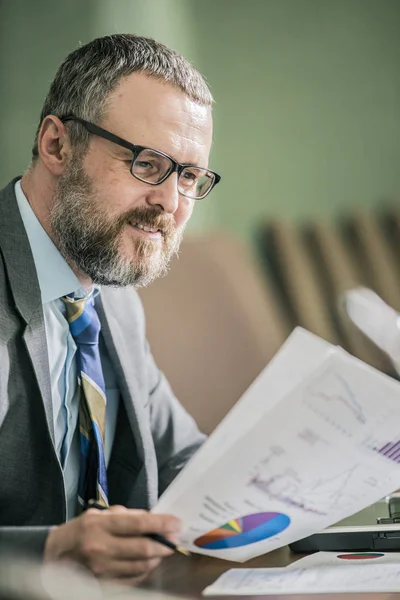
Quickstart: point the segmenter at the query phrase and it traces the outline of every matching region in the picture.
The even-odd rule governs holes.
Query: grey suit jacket
[[[62,471],[54,447],[54,439],[51,388],[41,296],[30,246],[19,212],[14,192],[15,180],[0,192],[0,543],[21,546],[26,550],[41,552],[50,526],[64,522],[66,517],[66,501]],[[130,507],[149,509],[205,439],[193,421],[174,396],[165,378],[155,364],[146,341],[144,313],[135,289],[104,288],[98,297],[97,309],[102,325],[102,334],[117,376],[121,398],[114,442],[108,468],[109,498],[111,504],[120,504]]]

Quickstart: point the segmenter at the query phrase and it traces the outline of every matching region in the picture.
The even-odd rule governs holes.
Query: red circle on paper
[[[385,553],[357,553],[353,554],[348,554],[338,555],[337,558],[345,560],[365,560],[379,558],[385,555],[383,554]]]

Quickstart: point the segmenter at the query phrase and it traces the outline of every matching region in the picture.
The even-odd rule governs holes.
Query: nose
[[[152,192],[148,198],[148,203],[153,206],[156,205],[160,206],[164,212],[173,214],[177,211],[179,204],[179,194],[177,186],[177,180],[178,176],[177,173],[172,173],[164,182],[152,188]]]

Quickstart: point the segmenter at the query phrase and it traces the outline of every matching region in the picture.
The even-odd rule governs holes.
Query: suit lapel
[[[136,497],[138,505],[150,507],[156,503],[158,495],[157,482],[157,464],[153,441],[149,424],[149,407],[145,407],[148,397],[144,358],[139,356],[140,351],[135,348],[133,340],[138,340],[139,336],[137,326],[138,316],[134,308],[134,303],[129,301],[129,294],[126,290],[103,288],[101,293],[96,300],[96,307],[101,321],[103,337],[116,373],[124,404],[136,447],[137,457],[143,464],[143,469],[139,474],[137,482]],[[123,322],[117,315],[123,311],[124,315]],[[115,446],[120,441],[116,437]],[[137,498],[137,494],[147,497]]]
[[[54,445],[54,431],[50,376],[48,358],[46,336],[41,296],[35,266],[26,232],[18,208],[14,191],[15,179],[0,193],[0,245],[7,271],[10,286],[16,307],[26,325],[23,336],[42,397],[49,433]]]
[[[30,321],[27,325],[23,336],[32,364],[42,398],[49,433],[54,447],[55,447],[53,412],[51,389],[45,326],[42,308],[42,303],[35,310]]]

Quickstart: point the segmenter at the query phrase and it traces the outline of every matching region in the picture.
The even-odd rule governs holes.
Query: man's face
[[[145,285],[166,272],[172,256],[178,251],[185,226],[191,215],[195,201],[180,195],[177,189],[177,173],[173,174],[159,186],[152,186],[136,179],[130,173],[132,152],[98,136],[91,136],[88,150],[83,157],[73,154],[57,185],[51,215],[51,226],[61,252],[69,262],[76,265],[82,274],[91,278],[94,283],[119,286],[134,285]],[[193,102],[172,86],[139,74],[133,74],[122,81],[110,96],[106,113],[100,125],[105,129],[135,144],[162,151],[181,163],[207,167],[212,137],[211,107],[203,107]],[[145,232],[142,227],[152,229]]]

